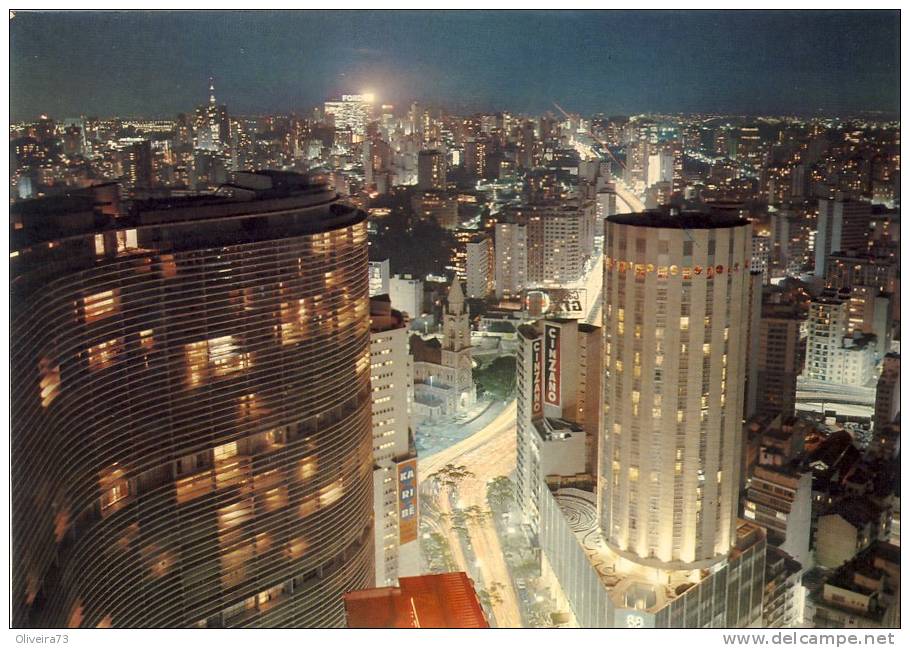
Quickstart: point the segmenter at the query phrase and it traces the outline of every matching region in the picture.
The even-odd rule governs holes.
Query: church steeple
[[[459,315],[463,314],[465,297],[460,282],[457,278],[454,278],[449,288],[447,302],[447,313],[455,315]]]
[[[443,349],[457,352],[471,347],[469,317],[465,307],[465,296],[460,283],[456,278],[452,283],[449,289],[443,324]]]

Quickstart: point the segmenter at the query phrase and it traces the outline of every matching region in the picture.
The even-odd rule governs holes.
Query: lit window
[[[237,442],[229,442],[229,443],[218,446],[214,448],[213,454],[216,461],[224,460],[233,457],[237,455]]]
[[[316,476],[318,469],[318,460],[316,456],[311,456],[301,459],[299,473],[300,479],[306,481]]]
[[[115,338],[91,347],[88,350],[89,368],[94,371],[106,368],[113,364],[122,347],[120,338]]]
[[[343,483],[341,478],[338,479],[324,487],[320,490],[319,499],[319,508],[328,506],[339,500],[343,494]]]
[[[250,365],[250,357],[248,353],[242,353],[233,336],[225,336],[205,341],[201,341],[185,345],[185,350],[188,372],[186,377],[191,388],[204,382],[210,373],[216,377],[247,369]]]
[[[214,372],[216,376],[221,376],[229,373],[247,368],[249,365],[249,355],[239,351],[237,345],[234,340],[233,336],[225,336],[208,340],[208,356],[210,364],[214,367]]]
[[[138,249],[137,236],[137,232],[134,228],[129,230],[125,230],[117,231],[117,248],[118,252],[124,252],[131,249]]]
[[[109,468],[103,470],[100,476],[101,500],[101,508],[103,513],[107,512],[119,502],[130,496],[130,486],[129,482],[125,477],[124,470],[115,464]]]
[[[119,305],[119,292],[117,289],[86,296],[83,301],[86,323],[91,323],[105,318],[115,313]]]
[[[681,316],[680,319],[680,329],[683,330],[688,330],[689,328],[689,317],[687,316]]]
[[[41,401],[44,408],[47,408],[59,393],[61,383],[60,366],[51,362],[48,358],[42,358],[39,362],[39,372],[41,376],[39,383]]]
[[[171,278],[177,275],[177,266],[173,254],[166,254],[160,256],[161,268],[161,273],[164,278]]]

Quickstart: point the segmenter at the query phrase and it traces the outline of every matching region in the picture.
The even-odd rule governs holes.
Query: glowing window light
[[[60,365],[52,363],[50,359],[46,358],[42,358],[39,362],[39,372],[41,376],[39,384],[42,407],[47,408],[60,392],[61,380]]]

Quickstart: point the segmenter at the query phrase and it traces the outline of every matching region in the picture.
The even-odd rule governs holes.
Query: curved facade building
[[[340,205],[334,192],[293,173],[244,173],[214,196],[118,204],[115,187],[104,186],[69,197],[21,204],[11,214],[11,442],[13,551],[12,618],[16,627],[134,627],[343,626],[343,593],[373,585],[371,421],[367,233],[364,213]]]
[[[691,213],[646,212],[608,217],[606,225],[604,294],[604,438],[600,445],[599,514],[603,535],[613,552],[635,564],[665,570],[693,570],[713,565],[724,559],[736,540],[735,536],[749,302],[750,223],[739,218]]]

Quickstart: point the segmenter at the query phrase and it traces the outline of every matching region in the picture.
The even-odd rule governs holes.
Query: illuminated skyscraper
[[[596,206],[592,201],[575,204],[552,201],[546,203],[524,205],[508,209],[508,218],[513,222],[526,226],[527,239],[526,254],[526,280],[530,285],[565,286],[582,278],[586,263],[593,252],[596,215]]]
[[[132,189],[149,188],[153,183],[153,173],[151,144],[149,140],[139,140],[125,145],[121,153],[125,183]]]
[[[527,238],[528,230],[526,225],[514,223],[502,222],[495,225],[495,293],[497,298],[519,299],[527,286],[528,260]]]
[[[446,156],[444,152],[436,149],[420,151],[418,155],[418,190],[423,191],[446,190]]]
[[[373,513],[367,233],[364,213],[341,205],[333,191],[294,173],[266,172],[235,175],[232,194],[120,204],[111,186],[56,199],[23,203],[14,213],[11,260],[11,337],[18,345],[11,358],[11,457],[13,546],[12,623],[18,627],[132,627],[343,626],[343,592],[373,585]]]
[[[466,287],[466,296],[475,299],[484,299],[492,292],[494,275],[494,254],[493,239],[487,235],[480,235],[466,242],[465,246],[466,256],[465,265]]]
[[[358,141],[362,140],[366,132],[366,127],[371,118],[375,99],[372,94],[354,94],[352,95],[342,95],[341,101],[325,101],[324,106],[325,117],[332,119],[336,129],[343,130],[350,130]]]
[[[552,570],[578,623],[584,627],[672,628],[745,627],[761,622],[765,576],[766,533],[758,525],[737,518],[749,289],[750,223],[736,216],[651,211],[607,218],[604,270],[604,336],[578,325],[578,341],[586,338],[587,353],[569,354],[579,362],[575,390],[566,382],[562,338],[576,325],[550,322],[519,328],[518,500],[530,529],[536,529],[541,555]],[[576,411],[586,418],[568,421],[548,418],[559,413],[546,405],[559,403],[566,418],[565,397],[586,395]],[[603,425],[586,421],[592,412],[587,397],[590,393],[603,395]],[[583,449],[596,455],[599,465],[596,483],[584,474]],[[599,364],[589,358],[603,344],[603,390],[598,389]],[[601,431],[596,445],[580,440]]]
[[[734,543],[743,403],[751,230],[748,222],[733,216],[711,216],[699,213],[648,212],[609,217],[606,228],[604,303],[605,424],[601,450],[599,509],[601,527],[610,549],[631,562],[664,570],[708,568],[724,558]]]
[[[209,100],[207,104],[199,106],[196,110],[194,123],[195,135],[195,148],[213,151],[221,151],[231,143],[230,122],[225,105],[219,105],[215,98],[213,81],[210,79]]]
[[[417,460],[410,427],[410,411],[413,398],[413,363],[408,351],[408,327],[403,313],[392,309],[388,294],[370,298],[371,332],[370,355],[371,359],[373,459],[374,463],[375,561],[377,587],[395,585],[400,577],[419,574],[417,470]]]

